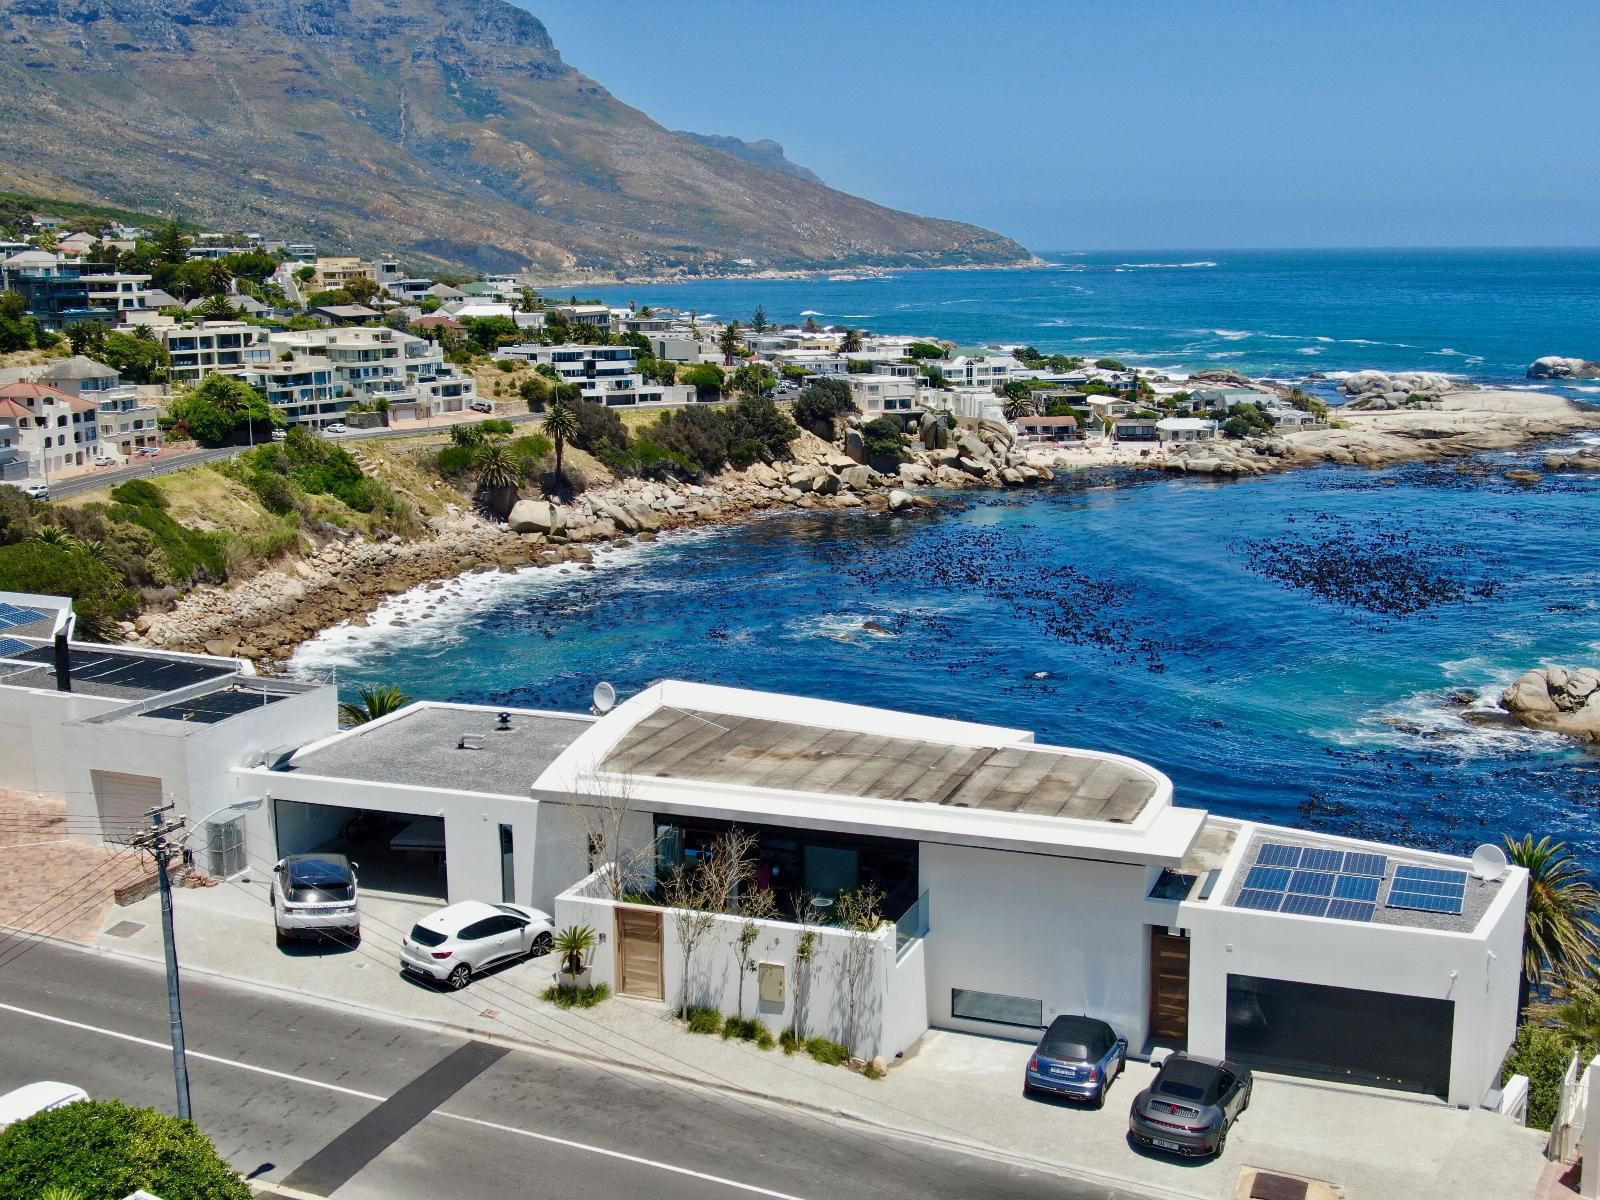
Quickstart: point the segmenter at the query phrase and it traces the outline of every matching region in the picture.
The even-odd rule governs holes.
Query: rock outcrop
[[[1558,452],[1547,455],[1544,460],[1545,469],[1552,472],[1573,471],[1600,471],[1600,446],[1567,452]]]
[[[1587,380],[1600,379],[1600,362],[1571,357],[1547,356],[1538,359],[1527,369],[1526,376],[1531,379],[1576,380]]]
[[[1600,741],[1600,671],[1593,668],[1571,669],[1554,666],[1529,671],[1517,679],[1501,696],[1501,705],[1524,725],[1532,729],[1561,733],[1583,742]]]
[[[1433,406],[1448,392],[1463,390],[1465,385],[1440,374],[1427,372],[1402,373],[1391,375],[1380,371],[1359,371],[1340,383],[1339,388],[1350,397],[1349,407],[1360,409],[1391,409]]]

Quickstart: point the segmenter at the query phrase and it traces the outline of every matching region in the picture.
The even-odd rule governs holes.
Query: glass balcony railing
[[[913,944],[926,936],[930,932],[929,919],[929,893],[924,891],[913,905],[895,922],[896,932],[896,950],[897,958],[903,956]]]

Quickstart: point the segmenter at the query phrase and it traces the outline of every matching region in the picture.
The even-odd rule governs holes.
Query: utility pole
[[[178,1118],[186,1120],[192,1119],[179,979],[173,920],[173,907],[168,862],[172,853],[166,833],[183,825],[181,820],[174,826],[163,825],[163,814],[174,807],[169,803],[146,813],[151,818],[151,828],[135,840],[141,847],[150,851],[156,858],[161,902],[161,912],[172,1052]]]

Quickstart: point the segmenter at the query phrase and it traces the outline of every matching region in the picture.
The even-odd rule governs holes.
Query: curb
[[[869,1131],[1110,1188],[1128,1189],[1152,1200],[1210,1200],[1207,1193],[1178,1190],[1134,1178],[1033,1157],[979,1142],[901,1125],[846,1108],[795,1100],[721,1082],[713,1082],[677,1072],[551,1045],[511,1034],[486,1031],[459,1024],[414,1017],[309,992],[286,994],[268,983],[229,975],[208,968],[183,966],[182,973],[343,1013],[357,1013],[390,1023],[462,1039],[479,1041],[525,1052],[631,1074],[827,1120],[847,1122]],[[20,933],[83,953],[104,956],[155,969],[162,969],[162,961],[96,944],[90,945],[1,925],[0,932]],[[276,1194],[290,1200],[326,1200],[319,1196],[265,1182],[257,1184],[265,1200]],[[601,1037],[610,1032],[602,1028],[595,1035]]]

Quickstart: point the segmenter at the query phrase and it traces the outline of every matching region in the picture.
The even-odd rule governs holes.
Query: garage
[[[1229,974],[1227,998],[1227,1058],[1263,1071],[1447,1097],[1450,1074],[1454,1005],[1452,1001]]]
[[[105,841],[124,842],[130,837],[144,831],[150,823],[149,811],[164,804],[161,778],[96,770],[92,770],[91,775],[101,836]]]
[[[274,820],[278,856],[315,852],[343,854],[359,866],[358,877],[362,890],[440,900],[448,896],[444,820],[438,817],[274,799]]]

